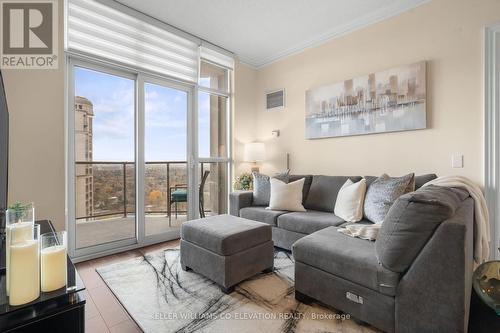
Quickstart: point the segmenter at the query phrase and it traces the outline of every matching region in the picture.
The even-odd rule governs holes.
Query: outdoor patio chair
[[[187,193],[188,195],[187,184],[177,184],[169,188],[169,199],[170,199],[168,208],[169,226],[171,226],[171,207],[174,203],[175,216],[177,220],[178,216],[178,203],[186,203],[188,200]],[[207,179],[211,171],[205,170],[202,177],[199,187],[199,214],[201,218],[205,218],[204,201],[204,187]]]

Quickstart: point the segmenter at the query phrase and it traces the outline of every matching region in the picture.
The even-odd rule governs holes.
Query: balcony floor
[[[76,248],[81,248],[135,237],[135,216],[131,215],[132,216],[109,218],[93,221],[78,221],[76,224]],[[147,215],[145,220],[146,224],[146,235],[152,235],[179,229],[182,222],[186,221],[186,215],[179,213],[177,220],[174,213],[171,219],[171,226],[169,226],[169,218],[164,214],[159,215]]]

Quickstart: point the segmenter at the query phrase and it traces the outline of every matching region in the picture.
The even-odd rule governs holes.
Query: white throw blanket
[[[489,214],[484,195],[481,189],[468,178],[461,176],[445,176],[434,179],[423,185],[424,186],[431,185],[460,188],[466,190],[474,200],[474,259],[477,264],[480,264],[489,259],[490,247],[490,231]]]
[[[378,223],[376,224],[354,224],[348,225],[343,228],[339,228],[337,231],[351,237],[355,237],[372,241],[376,240],[379,231],[383,223]]]
[[[474,200],[474,224],[475,228],[474,233],[474,259],[477,264],[484,262],[489,258],[490,227],[489,220],[489,215],[485,198],[480,188],[469,179],[462,176],[443,176],[435,179],[426,183],[423,186],[431,185],[460,188],[466,190]],[[379,231],[383,223],[378,224],[368,225],[354,224],[338,229],[338,231],[349,236],[370,240],[376,240]]]

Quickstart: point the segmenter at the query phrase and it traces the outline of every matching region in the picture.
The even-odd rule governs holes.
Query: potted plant
[[[33,203],[27,203],[15,202],[15,203],[9,206],[7,212],[7,218],[12,222],[10,223],[17,222],[22,222],[28,220],[33,220],[34,214],[33,209],[34,211]]]
[[[236,179],[234,183],[234,189],[237,190],[251,190],[253,189],[253,185],[252,176],[250,173],[242,173],[240,176],[236,177]]]

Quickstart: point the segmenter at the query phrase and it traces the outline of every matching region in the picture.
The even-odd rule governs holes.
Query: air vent
[[[277,90],[266,93],[266,109],[269,110],[276,110],[281,109],[284,107],[285,103],[285,93],[284,89],[279,89],[281,90]]]

